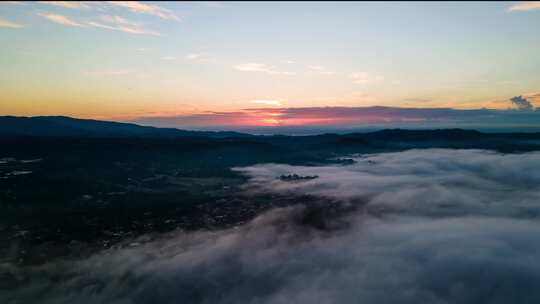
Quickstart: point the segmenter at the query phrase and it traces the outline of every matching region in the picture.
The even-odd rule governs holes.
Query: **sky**
[[[328,2],[175,2],[8,2],[0,3],[0,115],[30,116],[53,115],[135,122],[154,125],[193,128],[279,127],[312,125],[323,126],[353,126],[391,122],[421,122],[432,119],[431,109],[453,109],[469,118],[471,110],[492,109],[491,113],[518,111],[534,112],[540,102],[540,2],[453,2],[449,3],[393,2],[380,3]],[[421,109],[422,115],[406,116],[364,115],[362,109],[372,110],[380,107]],[[514,122],[516,126],[539,126],[527,119]],[[505,119],[487,123],[497,124]]]

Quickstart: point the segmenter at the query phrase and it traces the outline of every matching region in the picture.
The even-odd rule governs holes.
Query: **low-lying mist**
[[[236,169],[251,178],[245,186],[246,193],[302,196],[298,205],[270,210],[242,226],[217,231],[177,232],[138,247],[104,251],[87,259],[58,261],[38,266],[20,268],[10,264],[0,265],[0,280],[5,281],[0,291],[0,303],[11,303],[540,303],[540,221],[540,153],[502,154],[489,151],[430,149],[368,155],[354,157],[355,163],[348,165],[300,166],[268,164]],[[303,180],[281,180],[280,175],[319,176]],[[321,226],[313,223],[313,209],[328,224]],[[330,212],[330,206],[337,206],[346,212]]]
[[[353,158],[356,162],[352,165],[310,166],[293,166],[278,164],[265,164],[235,169],[251,177],[250,183],[246,186],[249,192],[273,192],[295,194],[307,194],[345,202],[365,202],[367,211],[416,215],[495,215],[511,217],[536,217],[540,211],[540,171],[534,168],[540,168],[540,153],[502,154],[490,151],[478,150],[427,149],[423,150],[410,150],[403,152],[366,155]],[[284,182],[275,177],[292,173],[302,176],[318,176],[318,178],[300,182]]]

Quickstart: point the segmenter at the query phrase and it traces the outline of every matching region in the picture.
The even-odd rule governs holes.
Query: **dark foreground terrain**
[[[296,165],[313,165],[333,163],[349,164],[353,160],[339,157],[350,154],[401,151],[413,148],[463,148],[487,149],[507,153],[540,150],[540,133],[490,134],[457,129],[421,131],[394,130],[342,135],[330,134],[315,136],[254,136],[237,133],[190,132],[171,129],[155,129],[114,123],[104,128],[101,122],[82,121],[83,130],[79,128],[81,121],[60,117],[60,127],[31,122],[0,118],[0,176],[0,256],[3,261],[38,264],[60,256],[80,256],[114,246],[137,245],[131,241],[139,235],[171,231],[176,229],[187,230],[216,229],[238,225],[273,207],[309,203],[316,200],[310,196],[247,195],[241,187],[248,178],[230,169],[262,163],[278,163]],[[41,136],[30,136],[35,131]],[[70,126],[61,125],[67,120]]]

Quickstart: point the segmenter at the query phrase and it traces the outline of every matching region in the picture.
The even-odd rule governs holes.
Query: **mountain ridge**
[[[32,117],[10,116],[0,116],[0,136],[29,136],[62,137],[161,137],[169,138],[174,137],[212,137],[216,138],[233,137],[248,137],[253,135],[232,131],[195,131],[172,128],[163,128],[120,122],[74,118],[66,116],[36,116]]]
[[[202,131],[145,126],[134,123],[75,118],[66,116],[35,116],[31,117],[17,116],[0,116],[0,137],[19,137],[23,136],[38,137],[73,137],[96,138],[167,138],[190,137],[213,138],[219,139],[228,138],[272,138],[276,139],[280,137],[310,138],[337,137],[352,139],[358,137],[367,138],[382,138],[390,140],[433,138],[447,139],[451,140],[460,139],[470,139],[513,135],[518,137],[535,138],[540,137],[540,132],[530,132],[488,133],[472,129],[452,128],[424,129],[419,130],[415,129],[390,128],[373,131],[342,133],[323,132],[315,135],[288,135],[284,134],[262,135],[231,131]]]

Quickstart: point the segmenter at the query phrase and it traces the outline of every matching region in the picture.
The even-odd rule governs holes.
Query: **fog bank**
[[[432,149],[358,156],[353,165],[330,165],[308,167],[268,164],[236,169],[251,177],[244,190],[250,193],[267,193],[285,195],[309,195],[327,199],[328,205],[357,206],[351,211],[327,218],[330,229],[320,229],[308,219],[313,208],[326,208],[305,200],[294,206],[270,210],[243,226],[212,232],[177,232],[138,247],[106,251],[85,260],[55,262],[35,268],[19,269],[12,265],[1,265],[5,280],[9,280],[12,287],[0,289],[0,302],[5,303],[394,303],[538,303],[540,299],[540,262],[539,183],[540,153],[504,155],[488,151]],[[313,180],[285,181],[279,179],[280,174],[318,175]]]

